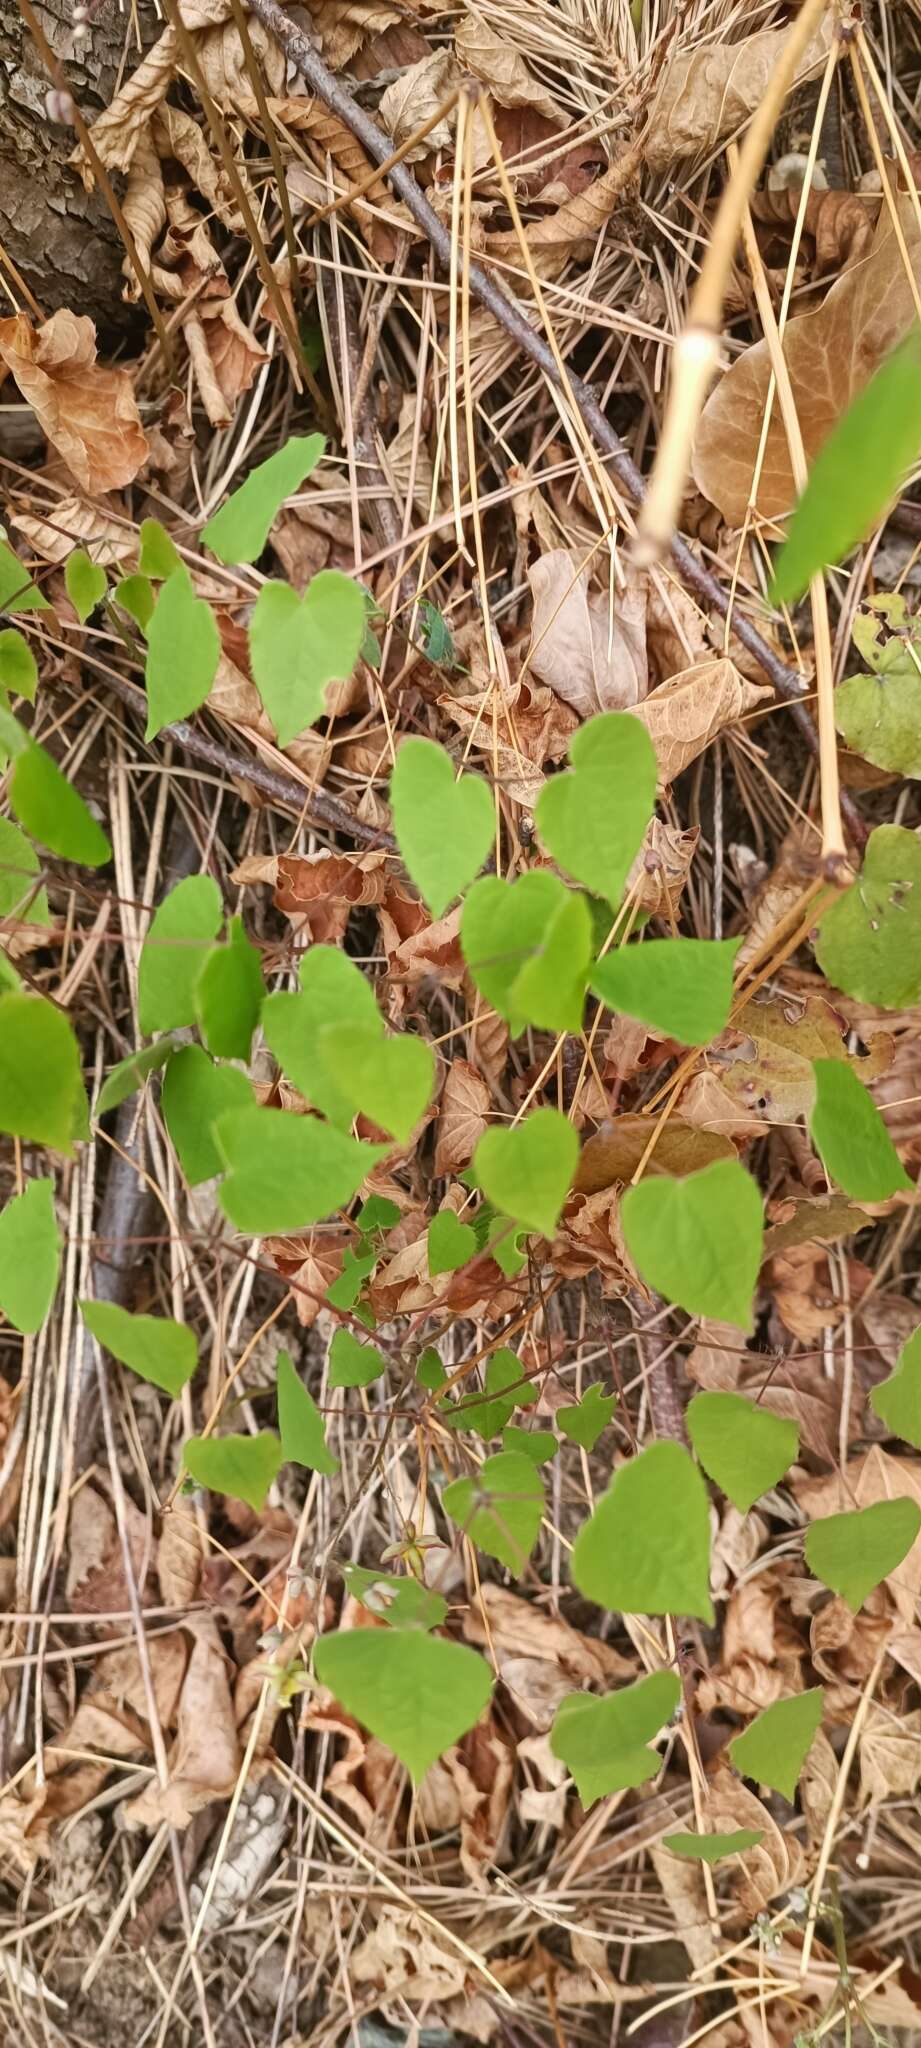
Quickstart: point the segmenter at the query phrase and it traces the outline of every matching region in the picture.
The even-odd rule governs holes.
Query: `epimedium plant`
[[[341,948],[313,943],[301,958],[297,991],[266,992],[260,953],[207,874],[179,881],[153,914],[139,963],[138,1020],[145,1043],[107,1074],[93,1108],[101,1119],[159,1073],[163,1119],[188,1185],[213,1180],[227,1222],[252,1236],[299,1231],[357,1203],[354,1241],[325,1299],[339,1318],[328,1359],[330,1389],[365,1389],[389,1372],[366,1291],[397,1206],[364,1187],[375,1166],[409,1143],[438,1089],[434,1049],[417,1033],[387,1031],[372,984]],[[644,724],[628,713],[600,713],[575,733],[566,767],[543,786],[534,825],[542,862],[513,881],[482,871],[497,845],[495,792],[430,739],[408,738],[397,749],[390,790],[394,834],[405,869],[434,919],[461,900],[460,944],[473,985],[517,1037],[530,1028],[578,1033],[589,997],[693,1051],[717,1038],[732,1015],[738,942],[647,936],[638,926],[627,881],[655,811],[657,758]],[[699,1393],[688,1407],[689,1445],[657,1441],[619,1464],[572,1548],[572,1582],[586,1600],[631,1615],[711,1618],[709,1481],[743,1514],[781,1481],[798,1455],[798,1428],[738,1394]],[[424,1553],[410,1532],[398,1574],[345,1565],[346,1585],[382,1626],[322,1635],[315,1648],[315,1674],[418,1778],[485,1710],[494,1680],[486,1659],[444,1633],[446,1600],[424,1581]],[[477,1441],[471,1471],[441,1488],[440,1507],[454,1533],[517,1577],[528,1571],[545,1513],[544,1469],[566,1441],[593,1453],[615,1414],[616,1398],[596,1382],[542,1430],[512,1420],[537,1397],[521,1359],[505,1344],[486,1358],[480,1387],[456,1391],[435,1347],[415,1359],[415,1375],[447,1427]],[[651,1118],[648,1144],[619,1207],[624,1241],[641,1282],[670,1305],[750,1333],[764,1238],[763,1200],[755,1179],[734,1155],[679,1173],[658,1168]],[[511,1124],[493,1123],[474,1149],[463,1212],[442,1208],[427,1230],[429,1274],[455,1273],[486,1250],[513,1275],[534,1238],[551,1242],[576,1176],[580,1139],[562,1111],[539,1103]],[[137,568],[115,582],[80,549],[66,563],[66,591],[82,624],[104,603],[129,619],[143,650],[150,737],[205,703],[221,658],[218,622],[164,528],[143,522]],[[14,821],[0,821],[4,913],[48,917],[39,847],[94,869],[112,852],[92,812],[7,701],[35,702],[38,672],[29,638],[15,624],[0,632],[0,731]],[[322,571],[301,597],[281,583],[262,583],[249,627],[252,678],[282,746],[323,715],[328,685],[375,655],[368,594],[348,576]],[[832,984],[865,1001],[896,1008],[921,996],[921,848],[913,832],[887,825],[872,833],[861,872],[823,913],[815,954]],[[0,953],[0,1128],[68,1158],[91,1131],[79,1042],[64,1012],[22,986],[13,964]],[[586,1803],[652,1778],[661,1762],[655,1743],[680,1702],[680,1680],[665,1667],[603,1698],[575,1693],[558,1708],[550,1742]],[[321,1413],[284,1348],[276,1358],[276,1428],[189,1437],[181,1453],[188,1483],[233,1495],[259,1511],[285,1462],[328,1478],[338,1471]],[[810,1133],[831,1184],[859,1203],[879,1204],[911,1186],[873,1099],[847,1061],[816,1059]],[[921,1510],[907,1497],[811,1522],[803,1544],[807,1568],[855,1610],[903,1560],[921,1532]],[[0,1216],[0,1310],[24,1334],[39,1329],[53,1300],[62,1252],[50,1176],[28,1179]],[[254,471],[203,528],[201,542],[222,565],[254,564],[280,507],[320,459],[323,441],[296,437]],[[84,1325],[111,1358],[176,1400],[198,1368],[195,1334],[174,1320],[84,1300]],[[729,1747],[736,1771],[791,1799],[823,1711],[820,1687],[761,1712]],[[906,1443],[921,1449],[921,1330],[870,1404]],[[258,1032],[309,1113],[260,1104],[247,1068]],[[878,644],[878,618],[864,636],[871,683],[894,677],[884,742],[889,761],[906,746],[897,722],[907,677]],[[791,596],[821,553],[804,506],[778,565],[778,594]],[[758,1830],[667,1836],[674,1854],[712,1862],[757,1844]],[[9,613],[40,611],[46,602],[5,542],[0,547],[0,602]],[[867,694],[845,685],[841,730],[863,730]],[[896,600],[876,611],[902,628]],[[381,1135],[355,1136],[357,1117]]]

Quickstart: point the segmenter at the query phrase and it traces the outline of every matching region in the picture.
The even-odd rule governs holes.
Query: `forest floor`
[[[831,1187],[809,1131],[816,1059],[846,1061],[870,1088],[912,1183],[921,1163],[920,1012],[844,993],[822,974],[812,946],[823,843],[815,716],[816,628],[836,685],[866,664],[851,634],[881,592],[906,600],[894,627],[911,646],[921,571],[921,508],[911,487],[827,586],[829,618],[768,603],[770,561],[798,472],[771,380],[779,318],[806,460],[921,308],[921,221],[904,183],[920,138],[921,17],[909,0],[845,20],[821,10],[773,129],[725,281],[720,370],[699,427],[678,521],[687,557],[640,560],[630,475],[651,472],[673,355],[717,207],[798,17],[778,0],[311,0],[288,19],[346,94],[333,108],[274,34],[272,0],[172,0],[143,50],[128,9],[121,87],[84,142],[67,92],[72,45],[49,84],[78,173],[120,194],[131,340],[112,344],[5,272],[0,429],[8,543],[50,608],[21,609],[15,576],[0,593],[39,666],[32,730],[81,793],[112,847],[96,869],[42,851],[27,881],[0,837],[0,939],[20,985],[67,1014],[80,1041],[92,1128],[69,1157],[19,1137],[4,1151],[2,1199],[52,1175],[63,1270],[39,1331],[0,1322],[0,2037],[72,2048],[455,2048],[866,2042],[921,2030],[921,1543],[853,1609],[803,1566],[807,1519],[921,1491],[921,1462],[869,1403],[921,1322],[913,1192],[855,1205]],[[138,965],[156,906],[184,878],[207,875],[243,925],[268,992],[295,991],[306,948],[339,947],[359,966],[390,1029],[426,1039],[437,1062],[434,1099],[365,1180],[378,1214],[333,1198],[330,1219],[292,1233],[234,1225],[190,1151],[211,1142],[198,1053],[182,1149],[154,1066],[111,1112],[95,1108],[105,1076],[143,1044]],[[493,792],[497,874],[552,870],[534,812],[588,719],[630,711],[655,744],[658,809],[629,874],[621,934],[738,941],[734,1012],[702,1049],[590,998],[578,1028],[517,1030],[470,974],[457,899],[433,916],[396,850],[388,784],[400,741],[424,735]],[[605,1613],[571,1582],[571,1547],[615,1471],[658,1440],[687,1444],[687,1404],[699,1392],[739,1392],[799,1430],[791,1468],[746,1511],[710,1493],[712,1619]],[[414,1786],[388,1746],[313,1671],[315,1640],[380,1621],[346,1565],[423,1582],[448,1601],[448,1637],[480,1651],[497,1679],[489,1707]],[[766,1229],[750,1331],[667,1303],[646,1285],[625,1241],[620,1200],[654,1144],[673,1175],[739,1157],[763,1193]],[[523,1265],[476,1251],[432,1274],[432,1216],[470,1216],[470,1163],[482,1133],[545,1105],[579,1133],[580,1171],[554,1232],[529,1236]],[[269,578],[303,592],[326,570],[361,582],[373,638],[317,716],[283,746],[251,674],[248,624]],[[612,1692],[666,1666],[681,1678],[680,1707],[659,1734],[655,1774],[583,1803],[549,1736],[568,1694]],[[262,1505],[182,1482],[184,1441],[271,1429],[281,1347],[322,1414],[330,1457],[275,1472]],[[516,1573],[444,1513],[443,1488],[480,1465],[494,1424],[547,1437],[541,1531]],[[185,633],[169,649],[161,729],[145,739],[145,622],[115,586],[180,561],[218,626],[220,654],[204,703],[182,704]],[[314,432],[325,449],[243,564],[201,552],[201,529],[260,462]],[[96,1348],[76,1306],[86,1296],[193,1330],[199,1367],[174,1399]],[[726,1743],[768,1706],[821,1686],[824,1714],[794,1800],[729,1768]],[[904,773],[840,746],[849,871],[875,826],[918,827],[918,760]],[[449,1427],[442,1383],[470,1392],[489,1354],[512,1347],[519,1391],[479,1433]],[[380,1346],[387,1368],[366,1385],[329,1383],[330,1339],[343,1328]],[[304,1094],[260,1033],[246,1071],[261,1105],[302,1111]],[[670,1832],[749,1829],[757,1842],[711,1866],[665,1848]],[[617,1401],[591,1448],[557,1419],[595,1385]],[[370,116],[401,159],[388,183],[356,132]],[[106,574],[84,603],[73,551]],[[484,304],[480,269],[516,303]],[[193,1045],[182,1016],[165,1052]]]

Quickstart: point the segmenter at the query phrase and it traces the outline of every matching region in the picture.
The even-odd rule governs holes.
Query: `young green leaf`
[[[55,1216],[53,1180],[33,1179],[28,1182],[22,1193],[12,1198],[0,1214],[0,1310],[10,1323],[23,1334],[34,1334],[44,1321],[54,1297],[59,1271],[61,1242]]]
[[[492,875],[476,881],[465,898],[461,926],[461,947],[475,984],[490,1004],[509,1022],[514,1037],[529,1023],[551,1030],[578,1031],[581,1027],[587,975],[592,953],[592,923],[588,904],[546,870],[535,870],[510,883]]]
[[[154,914],[140,955],[138,1001],[140,1030],[146,1035],[196,1022],[195,990],[199,974],[221,924],[222,910],[220,891],[212,877],[202,874],[185,878],[169,892]]]
[[[284,1460],[282,1445],[273,1431],[262,1431],[255,1435],[230,1435],[191,1438],[183,1445],[183,1463],[190,1476],[198,1485],[242,1500],[258,1513],[264,1507],[268,1492]]]
[[[637,1787],[657,1774],[663,1759],[649,1745],[669,1721],[681,1697],[681,1683],[675,1673],[662,1670],[602,1698],[583,1693],[568,1694],[557,1709],[550,1736],[550,1749],[571,1773],[583,1808],[618,1790]]]
[[[249,1107],[220,1114],[213,1127],[226,1174],[218,1195],[224,1213],[239,1230],[259,1235],[288,1233],[317,1222],[350,1201],[387,1147],[362,1144],[312,1117],[261,1107]]]
[[[65,585],[67,594],[81,624],[84,624],[105,596],[108,585],[105,569],[93,563],[85,549],[79,548],[71,553],[65,564]]]
[[[33,583],[29,571],[4,541],[0,540],[0,611],[14,614],[30,610],[49,610],[50,605],[40,589]]]
[[[445,1487],[441,1501],[445,1511],[475,1546],[507,1567],[512,1572],[520,1575],[537,1539],[543,1517],[544,1501],[542,1486],[532,1459],[518,1453],[502,1451],[486,1459],[476,1476],[457,1479]]]
[[[0,997],[0,1130],[51,1148],[70,1157],[75,1139],[89,1134],[79,1046],[65,1013],[44,999],[25,994],[11,993]]]
[[[348,1128],[354,1117],[354,1097],[340,1086],[328,1065],[326,1044],[321,1043],[327,1030],[354,1027],[374,1031],[382,1042],[385,1030],[372,985],[347,954],[332,946],[314,945],[307,951],[300,968],[301,993],[283,992],[269,996],[263,1005],[262,1024],[266,1041],[289,1080],[311,1105],[336,1124]]]
[[[195,1373],[198,1358],[196,1338],[190,1328],[171,1319],[143,1314],[132,1314],[111,1302],[81,1300],[81,1316],[92,1334],[108,1352],[142,1378],[175,1398]]]
[[[11,919],[19,915],[27,916],[29,923],[44,926],[52,921],[45,887],[35,887],[34,878],[41,873],[41,864],[30,840],[11,821],[0,818],[0,916]]]
[[[470,1648],[427,1633],[422,1629],[378,1629],[362,1628],[322,1636],[315,1649],[315,1669],[320,1682],[331,1690],[339,1702],[400,1760],[417,1784],[437,1757],[461,1738],[477,1721],[491,1698],[493,1681],[487,1662]]]
[[[812,1062],[817,1094],[810,1119],[810,1133],[829,1178],[858,1201],[882,1202],[901,1189],[912,1189],[913,1183],[903,1167],[884,1120],[860,1078],[846,1060],[822,1059]]]
[[[161,1092],[161,1104],[166,1126],[189,1188],[207,1181],[224,1172],[224,1162],[214,1134],[214,1124],[222,1114],[255,1106],[251,1083],[237,1067],[216,1065],[201,1048],[192,1044],[175,1052],[168,1062]]]
[[[822,1718],[824,1691],[820,1686],[777,1702],[758,1715],[746,1730],[729,1744],[732,1763],[740,1774],[781,1793],[788,1801],[794,1798],[799,1777]]]
[[[230,918],[226,942],[217,944],[206,955],[194,986],[194,1000],[200,1031],[210,1052],[221,1057],[248,1060],[264,994],[260,951],[247,938],[241,917]]]
[[[283,1457],[319,1474],[331,1476],[339,1470],[339,1461],[329,1450],[326,1439],[324,1421],[311,1395],[299,1377],[287,1351],[283,1349],[278,1352],[276,1364],[276,1383],[279,1431]]]
[[[579,1530],[572,1554],[572,1578],[579,1591],[602,1607],[627,1613],[692,1615],[711,1622],[714,1616],[709,1591],[710,1534],[708,1497],[703,1480],[688,1452],[678,1443],[665,1441],[653,1444],[621,1467],[590,1518]]]
[[[291,436],[278,451],[253,470],[245,481],[203,527],[200,539],[223,563],[230,565],[254,563],[262,553],[272,526],[286,499],[297,491],[322,457],[325,444],[321,434],[305,437]]]
[[[279,746],[284,747],[324,714],[327,685],[349,677],[360,652],[365,630],[366,603],[360,586],[337,570],[323,570],[313,577],[303,598],[287,585],[271,581],[261,587],[250,624],[249,640],[252,675],[262,703],[275,728]]]
[[[510,1348],[500,1348],[488,1359],[484,1373],[484,1392],[465,1395],[450,1415],[451,1426],[469,1428],[485,1439],[497,1435],[505,1426],[516,1407],[532,1404],[536,1398],[536,1390],[532,1383],[525,1380],[522,1362]]]
[[[321,1034],[320,1055],[342,1094],[349,1097],[354,1111],[358,1111],[405,1145],[432,1098],[435,1082],[435,1060],[430,1046],[414,1033],[382,1038],[376,1018],[374,1026],[344,1025],[326,1028]]]
[[[470,1225],[461,1223],[454,1210],[446,1209],[437,1213],[429,1225],[427,1237],[428,1271],[432,1277],[457,1270],[476,1255],[476,1235]]]
[[[869,1396],[870,1406],[890,1431],[917,1449],[921,1449],[921,1327],[906,1343],[901,1351],[894,1371],[889,1378],[872,1388]]]
[[[913,1499],[899,1496],[861,1509],[817,1520],[810,1525],[805,1538],[805,1557],[810,1570],[857,1613],[872,1590],[899,1567],[921,1532],[921,1509]]]
[[[702,1834],[680,1832],[663,1837],[663,1846],[683,1859],[702,1861],[710,1866],[729,1856],[741,1853],[758,1845],[763,1839],[764,1829],[741,1829],[724,1833]]]
[[[629,869],[638,851],[653,812],[657,774],[656,752],[644,724],[627,713],[609,712],[590,719],[577,730],[569,745],[570,770],[547,781],[537,802],[535,817],[540,840],[562,868],[585,886],[618,908]]]
[[[372,1194],[362,1204],[355,1219],[363,1239],[372,1240],[376,1238],[380,1240],[387,1231],[400,1221],[401,1211],[397,1204],[389,1198],[379,1194]]]
[[[374,1269],[377,1262],[377,1255],[373,1250],[355,1255],[347,1246],[343,1254],[342,1270],[326,1292],[325,1301],[342,1311],[354,1310],[370,1329],[374,1327],[374,1318],[366,1304],[361,1304],[359,1299],[364,1284]]]
[[[909,615],[904,595],[884,592],[863,601],[866,606],[854,621],[851,634],[870,671],[845,678],[835,690],[835,723],[848,747],[875,765],[895,774],[921,777],[921,689],[919,685],[919,646],[918,621]]]
[[[171,538],[159,520],[148,517],[141,522],[140,532],[139,573],[146,578],[163,582],[169,579],[182,565],[181,558]]]
[[[559,1110],[539,1107],[515,1128],[492,1127],[481,1135],[474,1154],[473,1169],[479,1186],[497,1209],[521,1225],[551,1238],[572,1184],[579,1152],[579,1140],[573,1127]]]
[[[914,326],[906,338],[857,395],[821,446],[790,524],[787,538],[776,559],[770,591],[771,602],[790,603],[801,597],[815,574],[838,561],[870,532],[895,493],[921,447],[921,332]]]
[[[430,600],[423,599],[418,608],[419,624],[422,636],[422,648],[427,659],[435,666],[453,667],[457,665],[455,645],[452,634],[442,614]]]
[[[379,1378],[386,1370],[385,1360],[375,1347],[363,1344],[344,1328],[338,1328],[333,1334],[329,1356],[329,1385],[331,1389],[365,1386]]]
[[[588,1451],[593,1450],[601,1434],[610,1421],[617,1403],[616,1395],[606,1395],[600,1383],[593,1383],[586,1390],[577,1404],[560,1408],[557,1412],[555,1419],[564,1436]]]
[[[764,1205],[756,1182],[736,1160],[721,1160],[682,1179],[653,1175],[624,1192],[620,1215],[628,1249],[644,1281],[664,1298],[693,1314],[731,1323],[746,1332],[752,1328],[752,1298],[762,1257]]]
[[[342,1569],[348,1593],[393,1629],[420,1628],[427,1630],[441,1625],[447,1616],[447,1602],[442,1595],[430,1589],[414,1577],[399,1577],[348,1563]]]
[[[921,841],[914,832],[896,825],[883,825],[872,831],[866,848],[862,871],[856,882],[833,902],[823,918],[815,949],[817,961],[830,982],[858,1000],[893,1009],[909,1007],[921,1000]]]
[[[559,1446],[556,1438],[551,1431],[528,1429],[508,1423],[501,1432],[503,1450],[526,1456],[537,1466],[547,1463],[555,1456]]]
[[[140,574],[132,574],[122,579],[117,585],[113,593],[114,601],[124,609],[145,634],[153,615],[156,599],[150,578]]]
[[[0,687],[31,702],[35,701],[38,678],[37,662],[31,647],[24,635],[15,628],[5,628],[0,633]]]
[[[102,866],[111,858],[111,844],[75,788],[69,783],[50,754],[29,736],[9,713],[0,708],[0,743],[11,756],[12,765],[9,782],[9,802],[24,830],[61,857],[92,867]]]
[[[398,749],[390,787],[394,831],[403,861],[434,918],[440,918],[454,899],[463,892],[476,875],[490,849],[496,831],[494,800],[486,782],[476,775],[463,775],[456,781],[452,760],[442,747],[427,739],[410,737]]]
[[[95,1117],[100,1118],[136,1093],[150,1074],[159,1070],[170,1058],[177,1047],[177,1039],[165,1036],[149,1047],[128,1055],[114,1067],[101,1088],[95,1107]]]
[[[148,716],[145,738],[152,739],[166,726],[189,716],[205,702],[214,680],[220,659],[221,645],[216,619],[208,603],[197,596],[188,568],[181,565],[163,582],[147,631],[145,678],[148,701]]]
[[[784,1475],[798,1453],[799,1433],[796,1422],[780,1418],[745,1397],[727,1392],[705,1392],[695,1395],[688,1405],[687,1420],[691,1443],[704,1470],[743,1514]]]
[[[705,1045],[725,1028],[732,1002],[734,957],[742,940],[704,941],[689,939],[644,940],[618,949],[596,962],[589,975],[592,989],[610,1008],[625,1013],[687,1045]]]

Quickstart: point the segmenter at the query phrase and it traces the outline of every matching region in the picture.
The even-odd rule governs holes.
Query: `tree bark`
[[[62,307],[94,318],[103,350],[143,322],[143,312],[122,302],[122,246],[104,198],[97,192],[89,196],[68,160],[77,140],[71,127],[49,119],[46,102],[51,83],[14,0],[0,0],[0,241],[47,316]],[[42,0],[36,9],[51,47],[60,60],[75,101],[89,123],[114,94],[120,69],[134,70],[138,58],[134,23],[139,20],[145,48],[159,30],[151,3],[145,0],[123,12],[110,0],[91,14],[86,37],[74,45],[71,0]],[[0,259],[0,310],[9,313],[12,282]]]

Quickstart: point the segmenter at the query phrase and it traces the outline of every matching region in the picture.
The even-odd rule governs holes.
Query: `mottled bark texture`
[[[138,310],[122,303],[121,244],[104,199],[98,192],[87,196],[79,176],[67,163],[76,141],[71,127],[49,120],[46,103],[51,84],[14,0],[0,0],[0,240],[47,315],[63,306],[94,318],[103,345],[139,323]],[[87,36],[74,45],[71,0],[42,0],[35,8],[48,40],[61,63],[74,99],[89,122],[113,96],[120,69],[134,70],[137,60],[137,25],[146,49],[159,28],[150,0],[120,11],[116,0],[106,0],[91,17]],[[11,311],[7,291],[1,293],[3,312]]]

